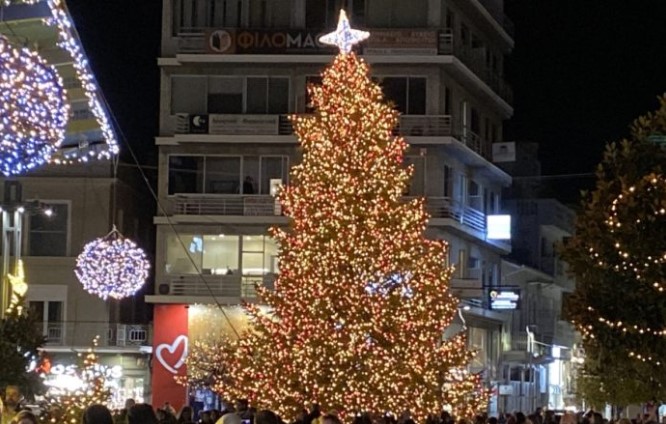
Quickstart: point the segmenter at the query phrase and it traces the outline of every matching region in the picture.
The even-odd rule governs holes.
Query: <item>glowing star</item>
[[[370,36],[369,32],[351,29],[349,21],[344,10],[340,10],[338,25],[335,31],[325,35],[319,38],[319,42],[329,45],[337,46],[342,54],[347,54],[351,52],[352,46],[366,39]]]
[[[85,245],[83,252],[78,256],[75,273],[85,290],[100,297],[105,300],[109,297],[116,299],[120,299],[134,295],[144,284],[148,276],[150,266],[144,251],[132,241],[123,237],[115,228],[105,237],[97,239]]]
[[[9,308],[11,310],[16,307],[21,308],[19,304],[26,294],[28,289],[28,285],[25,281],[25,274],[24,270],[23,261],[19,260],[15,275],[13,274],[8,274],[7,277],[9,281],[11,289],[11,298]]]

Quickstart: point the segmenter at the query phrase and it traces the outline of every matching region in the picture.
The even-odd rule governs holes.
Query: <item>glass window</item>
[[[208,113],[227,114],[238,114],[243,113],[243,78],[217,77],[210,77],[208,91]]]
[[[44,306],[45,302],[41,301],[30,301],[29,304],[30,312],[35,321],[40,322],[44,322],[45,315],[44,310]]]
[[[339,10],[344,7],[348,10],[356,11],[363,2],[363,0],[348,0],[345,5],[342,0],[306,0],[306,28],[321,29],[336,26]],[[352,16],[352,20],[356,25],[361,24],[355,19],[355,16]]]
[[[443,195],[446,197],[451,197],[453,192],[453,171],[451,167],[446,165],[444,165],[444,191]]]
[[[241,27],[241,12],[242,14],[241,2],[236,0],[209,0],[209,9],[208,14],[210,21],[212,27]]]
[[[427,0],[412,0],[408,1],[400,0],[367,0],[367,19],[369,26],[379,27],[410,28],[427,27],[427,17],[428,7]]]
[[[204,274],[223,275],[231,275],[238,274],[239,266],[239,241],[240,237],[236,235],[230,235],[221,234],[217,235],[205,235],[203,238],[204,247],[203,258],[203,267],[202,271]]]
[[[283,114],[288,113],[289,81],[288,78],[281,78],[251,77],[247,79],[247,106],[246,113],[257,114]]]
[[[400,112],[404,114],[425,114],[426,104],[426,78],[393,77],[385,77],[380,79],[380,85],[382,86],[386,99],[394,103],[394,107]]]
[[[169,174],[168,191],[169,195],[181,193],[204,193],[204,156],[169,156]]]
[[[176,75],[171,77],[171,113],[205,114],[207,110],[206,103],[207,78],[198,76],[182,76]]]
[[[203,236],[191,234],[168,234],[166,238],[166,272],[172,274],[197,274],[197,270],[201,270],[204,246],[203,245]],[[181,242],[178,237],[183,241]]]
[[[488,352],[488,345],[487,341],[488,337],[488,330],[483,328],[469,327],[468,334],[469,346],[478,352],[478,353],[470,364],[472,368],[483,368],[487,366]]]
[[[278,268],[277,245],[274,240],[267,236],[259,235],[243,236],[243,251],[242,260],[243,270],[242,274],[246,276],[256,276],[265,275],[271,273],[278,273]]]
[[[51,216],[47,216],[41,213],[34,214],[29,216],[29,256],[68,256],[67,248],[69,224],[69,205],[65,203],[46,204],[53,212]]]
[[[250,15],[251,25],[256,28],[288,28],[290,24],[290,8],[284,6],[284,0],[253,0],[250,4]]]
[[[206,173],[205,177],[206,185],[206,193],[221,194],[238,194],[242,193],[240,184],[241,166],[241,157],[216,157],[210,156],[206,158]]]
[[[261,158],[261,188],[260,194],[268,195],[269,194],[274,194],[272,190],[279,179],[279,185],[286,184],[288,171],[288,158],[284,156],[265,156]]]

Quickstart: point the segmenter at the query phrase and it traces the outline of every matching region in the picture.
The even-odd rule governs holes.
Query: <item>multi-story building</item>
[[[309,112],[306,84],[320,82],[320,71],[331,62],[335,50],[318,43],[318,36],[335,28],[341,0],[163,0],[162,54],[158,61],[161,71],[160,133],[155,142],[159,149],[158,196],[164,208],[157,214],[156,291],[146,299],[155,304],[155,346],[159,364],[154,369],[154,403],[181,403],[184,391],[170,384],[172,374],[183,373],[184,340],[200,337],[201,325],[192,325],[203,313],[220,327],[244,322],[236,304],[255,299],[255,284],[270,284],[279,271],[276,245],[267,235],[268,227],[288,224],[273,196],[275,187],[289,182],[289,168],[299,161],[300,150],[286,115]],[[398,131],[411,146],[405,161],[416,168],[406,196],[424,196],[431,218],[427,235],[450,242],[450,260],[458,269],[452,286],[465,302],[465,319],[471,343],[481,351],[474,368],[485,369],[488,382],[495,381],[501,346],[502,316],[486,309],[485,289],[500,284],[500,257],[510,251],[507,241],[488,237],[487,216],[500,213],[502,188],[511,184],[510,176],[491,162],[492,144],[502,141],[502,123],[513,114],[510,89],[503,80],[503,59],[513,46],[511,27],[502,12],[502,0],[351,0],[344,2],[353,26],[369,30],[372,36],[357,49],[371,66],[372,74],[401,113]]]
[[[557,247],[564,239],[573,235],[575,214],[572,210],[553,198],[539,197],[544,188],[538,183],[540,179],[540,165],[537,158],[538,145],[534,143],[503,143],[509,153],[503,156],[500,165],[515,177],[513,186],[505,193],[504,208],[512,217],[512,250],[510,259],[502,262],[502,283],[520,292],[520,308],[512,313],[511,336],[511,349],[503,353],[504,370],[503,375],[507,396],[502,402],[506,410],[532,411],[537,407],[547,407],[558,410],[575,405],[571,377],[572,361],[576,338],[571,324],[565,321],[562,313],[563,301],[567,294],[573,291],[576,283],[566,271],[566,264],[557,256]]]
[[[76,259],[85,244],[110,232],[114,222],[122,233],[142,244],[152,239],[151,225],[141,222],[141,212],[147,209],[144,198],[132,185],[115,178],[110,159],[116,150],[115,131],[110,125],[111,117],[88,65],[80,41],[67,10],[61,2],[16,0],[1,6],[3,18],[0,34],[18,48],[27,48],[36,52],[57,70],[67,90],[66,97],[71,112],[64,142],[49,164],[18,177],[1,179],[0,188],[3,233],[9,236],[2,246],[2,254],[7,256],[8,269],[3,269],[3,280],[9,274],[16,274],[16,258],[22,256],[28,289],[25,296],[30,311],[37,319],[46,341],[43,351],[51,366],[47,368],[46,383],[64,389],[76,383],[68,373],[81,362],[76,353],[86,351],[99,335],[100,364],[108,371],[109,382],[113,385],[113,406],[123,406],[125,398],[143,399],[148,393],[150,378],[148,364],[151,347],[149,318],[139,306],[144,304],[142,297],[121,301],[105,301],[85,291],[74,273]],[[6,305],[9,285],[0,283],[0,305]],[[58,41],[67,40],[66,46]]]

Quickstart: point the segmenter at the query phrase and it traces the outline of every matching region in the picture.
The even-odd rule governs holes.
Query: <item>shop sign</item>
[[[520,290],[490,290],[489,294],[490,310],[515,310],[519,308],[520,296]]]
[[[209,134],[218,135],[226,134],[239,135],[263,135],[278,134],[279,122],[279,115],[247,115],[211,114],[209,117],[208,126]]]
[[[253,29],[216,29],[206,34],[206,49],[208,53],[217,54],[292,54],[296,53],[305,54],[333,54],[336,48],[320,43],[319,38],[326,31],[300,30],[275,30]]]
[[[179,335],[171,344],[163,343],[157,346],[155,350],[155,356],[162,366],[167,370],[173,374],[178,374],[178,370],[185,364],[188,352],[188,338],[184,335]]]
[[[374,29],[371,36],[367,41],[363,50],[364,54],[387,55],[437,55],[437,48],[438,32],[431,30],[397,29]]]

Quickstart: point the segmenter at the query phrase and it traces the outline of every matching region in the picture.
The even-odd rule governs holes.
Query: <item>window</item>
[[[447,7],[446,11],[445,26],[447,30],[453,31],[455,27],[455,13],[449,9]]]
[[[426,114],[426,78],[420,77],[413,78],[411,77],[383,77],[378,80],[383,89],[386,98],[394,103],[398,111],[404,114],[421,115]]]
[[[204,156],[169,156],[169,194],[184,193],[203,193],[204,181]]]
[[[219,275],[258,276],[278,273],[278,251],[276,242],[268,236],[262,235],[238,235],[220,234],[210,235],[180,234],[183,245],[175,234],[169,234],[166,238],[166,266],[165,271],[170,274],[197,274],[197,270],[206,275]],[[184,243],[186,250],[182,249]]]
[[[261,159],[261,171],[260,194],[269,195],[275,195],[275,185],[282,185],[287,181],[289,169],[288,160],[286,156],[263,156]]]
[[[478,112],[479,111],[472,107],[471,109],[470,118],[470,128],[473,133],[477,135],[481,134],[480,133],[480,117]]]
[[[168,191],[169,195],[180,194],[243,194],[247,195],[264,194],[272,194],[271,189],[277,182],[273,180],[281,180],[281,184],[286,184],[288,180],[289,165],[287,156],[175,156],[169,156],[169,184]]]
[[[171,113],[204,114],[240,114],[244,113],[257,114],[284,114],[289,112],[289,77],[216,77],[173,75],[171,79]]]
[[[28,238],[29,252],[29,256],[52,256],[59,257],[68,255],[69,223],[69,203],[61,202],[44,202],[54,213],[50,217],[40,213],[34,214],[29,216],[29,233]]]
[[[183,33],[202,32],[208,27],[241,27],[242,4],[242,0],[175,0],[173,11],[173,26],[174,34]]]
[[[481,190],[479,184],[475,181],[469,178],[468,183],[468,198],[467,205],[478,210],[482,209],[482,201]]]
[[[205,193],[218,194],[255,194],[253,185],[253,181],[250,181],[242,187],[240,182],[241,174],[241,157],[225,156],[217,157],[205,157],[206,166],[205,179],[206,186]]]
[[[179,76],[171,76],[171,108],[172,114],[180,113],[201,114],[207,113],[206,97],[207,83],[207,78],[199,76]]]
[[[208,78],[207,97],[207,112],[221,114],[238,114],[243,113],[243,78],[215,77]]]
[[[484,328],[472,327],[468,327],[469,347],[472,348],[478,352],[470,364],[473,369],[484,368],[487,366],[489,357],[488,346],[488,330]]]
[[[288,112],[289,82],[288,78],[262,77],[252,77],[247,79],[247,103],[246,112],[257,114],[284,114]]]
[[[444,114],[447,115],[451,115],[452,94],[451,89],[448,87],[444,87]]]
[[[350,16],[350,18],[356,27],[363,26],[365,22],[365,0],[306,0],[306,28],[319,29],[334,27],[337,23],[340,9],[344,8]]]
[[[412,0],[408,1],[400,0],[367,0],[367,22],[370,27],[403,28],[419,28],[427,26],[428,0]]]
[[[290,8],[285,6],[283,0],[252,0],[250,3],[250,23],[252,27],[259,28],[288,28],[290,24]]]
[[[410,196],[421,196],[425,194],[425,157],[421,156],[406,156],[404,162],[405,167],[412,165],[414,170],[406,188],[406,192],[405,195]]]
[[[450,166],[446,165],[444,165],[444,191],[443,195],[446,197],[451,197],[453,193],[453,170]]]
[[[28,304],[32,315],[37,323],[40,323],[43,327],[43,333],[46,337],[48,343],[61,343],[64,338],[64,328],[63,324],[64,318],[64,302],[60,301],[36,300],[38,301],[29,301]]]
[[[470,33],[469,29],[466,24],[462,23],[460,27],[460,39],[463,46],[468,46],[470,42]]]

